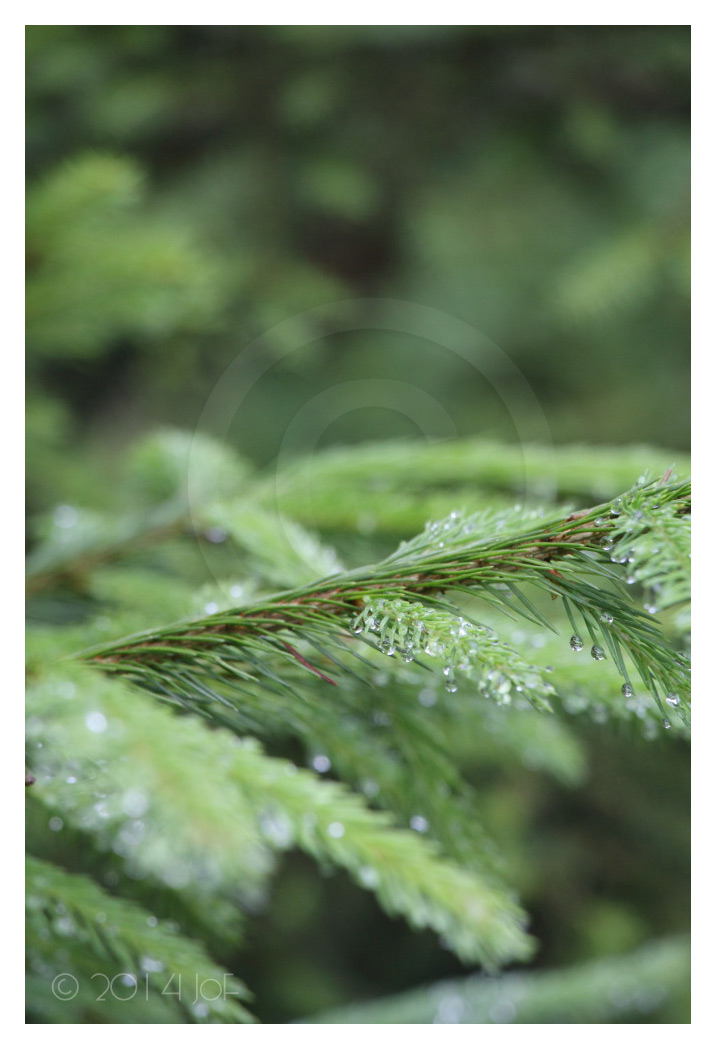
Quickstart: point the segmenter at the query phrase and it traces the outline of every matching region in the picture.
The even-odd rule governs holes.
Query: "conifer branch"
[[[403,914],[414,927],[436,930],[464,961],[478,961],[491,969],[509,960],[524,959],[532,953],[533,943],[524,931],[527,917],[511,896],[490,879],[458,867],[442,858],[433,845],[418,832],[395,829],[388,814],[368,809],[362,798],[346,790],[342,784],[318,779],[315,775],[283,761],[264,758],[254,741],[245,740],[237,750],[230,770],[249,797],[262,807],[267,834],[275,836],[276,843],[284,848],[295,844],[318,859],[348,868],[359,885],[374,892],[388,914]]]
[[[678,997],[686,997],[689,992],[689,943],[684,938],[674,937],[648,944],[630,954],[576,965],[564,970],[517,973],[491,978],[476,976],[444,982],[389,998],[338,1009],[300,1022],[313,1024],[407,1024],[430,1023],[475,1024],[613,1023],[643,1020]]]
[[[488,503],[494,507],[501,499],[508,510],[517,496],[533,502],[555,498],[578,499],[581,506],[613,498],[632,484],[635,478],[653,472],[658,477],[670,463],[678,476],[689,476],[690,468],[688,456],[645,446],[602,447],[515,445],[473,437],[434,443],[407,441],[364,443],[357,446],[332,448],[283,467],[277,476],[258,478],[253,492],[263,505],[316,529],[406,535],[420,528],[427,517],[442,518],[456,505],[474,511]]]
[[[123,992],[128,1001],[133,992],[160,999],[165,990],[174,994],[170,999],[182,1015],[180,1022],[211,1023],[254,1023],[243,1004],[250,996],[242,983],[215,964],[199,945],[178,934],[168,923],[160,922],[152,915],[131,901],[112,897],[88,877],[67,872],[51,863],[31,857],[26,857],[26,904],[29,960],[35,972],[49,983],[63,972],[76,981],[81,997],[59,1002],[63,1022],[67,1022],[69,1012],[86,1009],[89,1001],[96,1005],[102,986],[91,982],[96,968],[103,972],[109,963],[108,979],[121,975],[126,979]],[[210,980],[212,992],[195,1005],[192,990]],[[185,993],[176,998],[176,989],[181,979]],[[217,981],[222,993],[214,997]]]
[[[662,521],[667,507],[674,525],[688,517],[691,491],[687,482],[649,483],[638,486],[614,502],[566,516],[528,522],[528,528],[504,527],[496,514],[468,517],[455,513],[446,521],[432,525],[383,561],[369,568],[340,573],[310,586],[294,589],[253,605],[137,636],[86,654],[84,658],[110,672],[126,674],[147,687],[181,699],[202,694],[221,703],[223,698],[210,682],[241,687],[272,673],[266,659],[278,656],[323,678],[333,676],[328,667],[344,667],[351,629],[373,646],[409,659],[422,653],[443,658],[449,682],[455,671],[483,665],[494,645],[484,627],[468,621],[444,595],[447,590],[475,595],[508,612],[551,627],[549,620],[522,591],[524,583],[563,601],[574,630],[572,647],[582,648],[581,629],[591,637],[595,659],[610,655],[622,676],[625,697],[634,691],[624,655],[630,657],[643,684],[659,702],[676,695],[678,704],[688,696],[687,666],[656,628],[650,616],[633,608],[624,584],[629,574],[609,550],[625,541],[636,542],[649,535],[654,520]],[[504,649],[500,666],[482,685],[495,694],[516,687],[537,705],[546,705],[551,686],[510,660],[509,650]]]
[[[186,532],[190,526],[189,517],[185,506],[172,502],[144,512],[116,517],[105,515],[80,513],[70,508],[71,513],[78,519],[77,526],[37,549],[28,559],[26,570],[26,594],[30,596],[66,584],[83,586],[96,568],[153,547]]]
[[[306,569],[314,566],[316,578],[339,567],[328,553],[317,550],[313,537],[301,529],[301,523],[323,531],[338,530],[407,535],[421,527],[427,516],[444,517],[454,505],[477,511],[486,501],[508,514],[528,481],[527,495],[533,500],[556,495],[590,500],[610,498],[630,484],[639,473],[672,462],[680,477],[690,472],[687,457],[645,447],[614,449],[520,447],[473,438],[432,445],[413,442],[366,443],[354,448],[331,449],[292,464],[278,473],[270,471],[247,478],[248,466],[208,437],[163,430],[141,442],[133,452],[130,480],[133,487],[155,492],[159,505],[136,513],[98,514],[70,509],[76,520],[56,530],[30,555],[27,564],[27,593],[32,595],[63,584],[81,582],[99,565],[111,563],[197,528],[209,534],[224,530],[242,549],[259,558],[274,586],[309,582]],[[281,549],[281,560],[293,567],[294,576],[278,578],[267,546]],[[193,478],[200,477],[200,490],[193,492],[191,515],[186,488],[191,458]],[[384,486],[386,477],[401,479],[388,490]]]
[[[130,875],[152,877],[209,900],[216,896],[246,903],[254,900],[269,869],[269,853],[297,846],[318,859],[347,869],[360,886],[375,893],[388,913],[401,914],[414,926],[434,929],[462,958],[490,965],[529,954],[531,942],[524,932],[525,915],[493,874],[478,870],[485,845],[472,857],[472,873],[446,860],[419,829],[400,830],[386,813],[371,810],[363,798],[339,784],[263,754],[254,740],[239,741],[226,731],[211,731],[197,718],[181,718],[115,679],[104,678],[85,667],[69,665],[63,679],[49,678],[35,682],[28,697],[30,760],[37,799],[52,807],[68,824],[87,833],[125,859]]]
[[[88,668],[68,661],[59,673],[42,672],[31,681],[27,692],[28,765],[35,777],[33,797],[55,813],[65,825],[92,837],[100,849],[113,851],[131,879],[149,879],[168,887],[224,917],[227,931],[240,922],[237,905],[254,904],[273,865],[250,806],[242,793],[225,775],[226,741],[193,719],[176,717],[118,679],[97,675]]]

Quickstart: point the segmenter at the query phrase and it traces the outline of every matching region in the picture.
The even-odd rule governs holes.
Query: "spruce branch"
[[[517,495],[535,501],[558,498],[579,499],[580,506],[611,499],[630,486],[637,477],[651,470],[659,476],[669,463],[680,477],[690,475],[688,456],[645,446],[606,447],[515,445],[473,437],[429,444],[415,441],[365,442],[357,446],[332,448],[284,466],[277,476],[256,478],[254,491],[261,504],[316,529],[406,535],[419,529],[427,517],[442,518],[456,505],[477,511],[485,502],[511,508]]]
[[[65,871],[51,863],[32,857],[26,857],[26,904],[29,963],[36,976],[50,982],[61,973],[70,973],[83,993],[78,1001],[62,1002],[63,1022],[67,1022],[67,1012],[87,1008],[86,994],[92,988],[90,1002],[97,1008],[98,985],[90,983],[95,969],[104,972],[109,964],[108,978],[121,974],[126,980],[124,992],[128,1001],[133,990],[161,1000],[164,990],[175,992],[171,999],[182,1014],[181,1022],[208,1023],[254,1023],[243,1003],[249,996],[244,985],[213,962],[199,945],[177,933],[169,923],[160,922],[150,913],[133,902],[111,896],[88,877]],[[191,990],[210,980],[212,994],[195,1004]],[[184,985],[186,993],[175,998],[179,979]],[[224,992],[214,998],[216,983]]]
[[[346,1007],[300,1021],[313,1024],[371,1024],[460,1023],[464,1024],[531,1023],[599,1023],[640,1022],[678,997],[686,997],[689,992],[689,942],[681,937],[672,937],[650,943],[629,954],[575,965],[566,969],[507,974],[494,979],[476,976],[444,982],[380,1000]]]
[[[165,429],[142,440],[132,452],[127,490],[129,497],[152,495],[156,506],[132,513],[98,514],[67,507],[72,519],[51,530],[27,561],[27,592],[32,595],[67,583],[80,585],[97,566],[114,562],[183,534],[227,532],[241,551],[257,554],[273,585],[306,584],[306,568],[314,566],[316,578],[338,567],[331,551],[321,551],[311,533],[302,531],[301,524],[323,531],[344,530],[405,536],[420,528],[427,516],[444,517],[455,504],[476,512],[487,501],[509,515],[517,492],[538,500],[556,495],[586,500],[611,498],[645,470],[670,462],[681,477],[689,474],[687,457],[646,447],[604,448],[518,446],[472,438],[432,445],[414,442],[365,443],[357,447],[330,449],[286,466],[277,476],[273,469],[248,477],[248,465],[208,436]],[[189,514],[187,484],[190,463],[193,482],[192,509]],[[291,568],[294,575],[276,576],[279,565]],[[278,544],[279,564],[271,563]]]
[[[433,929],[464,961],[478,961],[491,969],[509,960],[524,959],[532,953],[533,943],[524,930],[527,917],[512,897],[493,880],[447,862],[421,833],[395,828],[388,813],[372,811],[360,797],[348,791],[342,784],[322,779],[285,761],[265,758],[254,740],[246,739],[237,748],[231,771],[247,794],[261,808],[266,833],[282,848],[295,844],[318,859],[345,867],[362,887],[374,892],[387,913],[404,915],[413,927]]]
[[[26,588],[31,595],[66,584],[84,587],[98,567],[119,561],[187,534],[196,535],[195,522],[191,515],[188,487],[189,461],[193,464],[194,479],[192,498],[203,508],[238,491],[248,472],[248,466],[235,452],[227,450],[210,437],[173,430],[162,430],[140,441],[130,453],[126,479],[121,487],[121,508],[114,512],[99,512],[71,506],[59,506],[48,520],[41,523],[41,542],[29,556],[26,567]],[[138,508],[127,511],[124,507],[127,502]],[[208,519],[203,527],[211,527]]]
[[[229,500],[212,503],[199,513],[207,529],[231,539],[241,552],[250,555],[250,570],[260,581],[273,587],[299,586],[308,584],[317,579],[341,572],[343,567],[334,550],[320,542],[318,538],[296,522],[276,516],[257,506],[248,506],[244,501]]]
[[[255,741],[210,729],[198,718],[182,718],[118,680],[100,676],[88,668],[69,664],[65,675],[35,682],[29,694],[29,758],[37,800],[54,809],[67,824],[87,834],[120,857],[130,877],[150,877],[209,903],[214,898],[249,904],[256,901],[269,870],[269,853],[297,846],[321,862],[344,867],[364,889],[374,892],[388,913],[403,915],[413,926],[435,929],[462,958],[491,965],[528,955],[531,942],[524,932],[525,915],[492,873],[462,869],[444,857],[419,829],[401,830],[386,813],[373,811],[362,797],[314,773],[265,755]],[[480,847],[472,867],[479,867]]]
[[[173,501],[150,510],[118,516],[81,512],[71,507],[60,508],[60,520],[64,511],[68,521],[67,525],[61,524],[47,542],[39,547],[28,559],[26,569],[26,590],[28,597],[67,584],[83,587],[94,571],[101,566],[149,549],[185,533],[189,528],[189,518],[185,505]]]
[[[583,647],[582,631],[591,637],[595,659],[610,655],[622,676],[625,697],[634,691],[625,659],[628,655],[646,689],[662,704],[670,696],[685,704],[688,697],[688,668],[655,626],[651,616],[634,608],[628,593],[628,571],[610,551],[623,540],[640,541],[668,507],[674,523],[685,522],[691,505],[688,482],[650,482],[638,485],[616,501],[570,515],[527,521],[527,528],[507,527],[496,516],[451,514],[448,520],[431,525],[380,563],[285,592],[267,600],[183,624],[141,634],[85,654],[84,658],[110,672],[126,674],[141,684],[180,700],[204,695],[213,702],[226,703],[220,688],[229,684],[240,690],[262,678],[273,678],[278,688],[283,685],[269,664],[275,656],[331,682],[354,648],[355,631],[371,646],[405,658],[436,655],[443,660],[449,683],[455,671],[489,665],[490,640],[481,624],[461,618],[455,604],[445,598],[446,591],[475,595],[506,612],[552,628],[550,620],[522,590],[528,584],[563,603],[573,628],[572,648]],[[543,707],[552,688],[537,674],[528,680],[505,649],[496,680],[483,680],[484,689],[498,696],[514,687]]]
[[[69,812],[66,803],[52,804],[47,796],[28,790],[26,797],[26,853],[49,862],[57,863],[78,871],[111,889],[112,895],[133,901],[159,918],[171,919],[182,935],[201,943],[212,957],[232,957],[246,942],[246,914],[242,909],[228,877],[224,886],[212,879],[209,886],[204,886],[199,875],[183,885],[178,878],[170,885],[171,873],[183,871],[179,865],[172,871],[172,860],[159,831],[154,826],[145,824],[146,832],[153,838],[157,851],[164,856],[164,869],[139,875],[139,865],[134,865],[131,849],[137,845],[141,824],[128,818],[117,825],[115,840],[122,854],[107,845],[90,821],[84,826],[76,810]],[[102,800],[97,788],[94,804],[101,806]],[[254,902],[246,892],[247,910]],[[264,899],[262,893],[254,898]],[[108,754],[114,749],[108,745]]]
[[[177,718],[120,679],[97,675],[89,668],[69,661],[49,673],[47,668],[31,680],[27,692],[27,762],[36,780],[32,796],[58,815],[65,825],[90,836],[100,849],[112,851],[129,878],[154,881],[226,915],[230,911],[238,923],[237,905],[250,905],[260,898],[266,877],[272,869],[271,856],[256,825],[254,810],[222,770],[226,757],[226,741],[190,718]]]

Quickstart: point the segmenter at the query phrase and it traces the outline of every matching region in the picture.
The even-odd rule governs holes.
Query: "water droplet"
[[[332,837],[337,839],[342,837],[345,833],[345,829],[343,824],[339,822],[332,822],[328,827],[328,834]]]
[[[632,574],[630,574],[626,579],[626,583],[629,585],[633,585],[636,581],[636,577]]]
[[[410,827],[418,833],[426,833],[429,829],[429,821],[421,815],[414,815],[410,820]]]
[[[85,718],[85,723],[87,727],[91,732],[99,734],[105,731],[108,725],[107,719],[103,713],[96,711],[92,711],[87,714]]]
[[[320,773],[327,773],[331,768],[331,762],[328,756],[321,754],[317,754],[311,760],[311,764],[314,770]]]
[[[54,523],[58,528],[68,529],[74,527],[78,520],[78,512],[74,507],[67,505],[61,505],[56,508],[53,517]]]
[[[629,683],[624,683],[621,688],[622,695],[627,698],[633,697],[633,689]]]
[[[668,720],[664,719],[661,723],[664,729],[669,730],[667,729],[671,729],[671,724]]]
[[[650,614],[656,614],[658,610],[657,606],[649,603],[644,603],[644,609]]]
[[[58,934],[62,935],[70,936],[77,932],[75,924],[69,916],[56,918],[53,923],[53,927]]]
[[[207,529],[205,533],[205,537],[210,543],[219,544],[225,542],[228,537],[228,533],[224,528],[214,526]]]
[[[353,620],[351,624],[351,629],[354,633],[359,634],[363,632],[364,626],[363,619],[362,615]]]
[[[609,613],[603,613],[601,617],[602,621],[606,622],[608,624],[612,624],[614,620],[613,614]]]
[[[58,817],[52,817],[48,823],[49,829],[54,832],[58,832],[63,829],[64,824],[62,819]]]
[[[204,606],[204,610],[207,614],[212,615],[219,611],[219,607],[217,603],[213,602],[209,602]]]
[[[583,641],[579,635],[575,634],[570,638],[570,648],[574,651],[580,651],[583,649],[584,645]]]
[[[289,819],[281,813],[277,812],[269,812],[262,815],[259,819],[259,825],[265,838],[278,848],[283,849],[287,848],[293,843],[293,830]]]
[[[462,999],[458,995],[452,994],[448,994],[441,998],[439,1002],[436,1014],[432,1022],[435,1024],[458,1024],[462,1022],[462,1018],[465,1010],[465,1005]],[[445,948],[449,949],[447,943]]]
[[[666,703],[673,707],[679,706],[680,701],[680,697],[675,693],[668,693],[665,697]]]
[[[373,889],[379,885],[380,877],[377,871],[372,866],[362,866],[358,872],[358,880],[363,887]]]
[[[592,658],[598,661],[604,660],[606,657],[604,652],[600,646],[596,644],[594,644],[591,649],[591,654]]]
[[[443,673],[445,676],[445,690],[451,693],[456,692],[458,687],[455,678],[453,668],[448,665],[443,668]]]

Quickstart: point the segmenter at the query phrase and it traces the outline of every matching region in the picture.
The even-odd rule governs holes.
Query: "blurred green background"
[[[433,307],[473,326],[502,348],[535,392],[555,443],[642,443],[686,450],[689,432],[689,27],[685,26],[285,26],[30,26],[27,35],[28,155],[28,501],[31,523],[58,503],[111,507],[123,452],[136,437],[162,424],[193,430],[223,370],[259,335],[266,369],[231,424],[230,442],[257,467],[271,464],[279,451],[305,451],[289,424],[313,398],[351,380],[397,380],[427,391],[447,413],[453,433],[515,439],[514,419],[488,379],[443,348],[416,336],[360,329],[371,312],[355,300],[391,298]],[[543,944],[539,965],[556,965],[637,946],[646,937],[684,928],[688,911],[688,761],[685,749],[626,738],[591,724],[582,730],[591,752],[591,780],[576,792],[522,772],[506,778],[488,764],[481,772],[485,819],[506,847],[525,851],[521,890]],[[264,1021],[282,1022],[357,997],[385,994],[461,970],[453,956],[388,919],[342,876],[320,881],[308,861],[292,857],[277,877],[271,911],[257,917],[238,971],[250,972]],[[422,434],[409,395],[394,387],[394,405],[363,406],[317,423],[320,446]],[[507,367],[499,388],[521,405],[519,385]],[[525,409],[520,432],[540,436],[541,418]],[[627,813],[619,801],[627,790],[635,800]],[[296,339],[304,348],[283,356]]]

